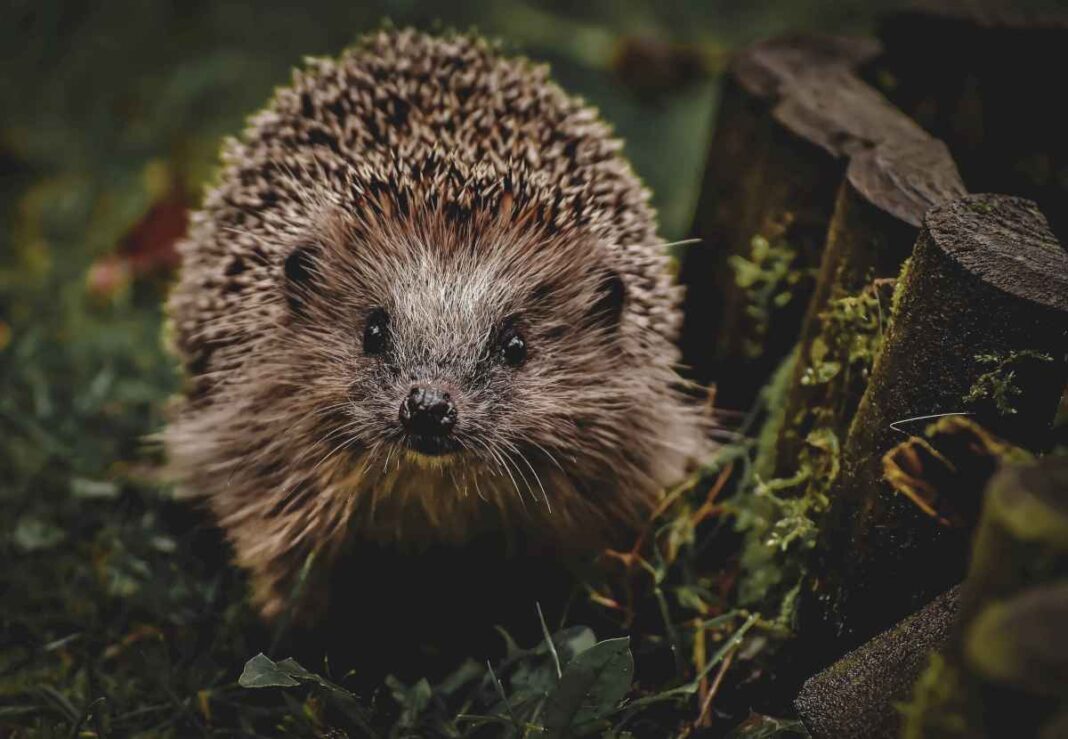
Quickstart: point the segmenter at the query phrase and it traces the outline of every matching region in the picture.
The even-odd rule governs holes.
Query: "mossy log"
[[[1008,196],[972,195],[929,210],[906,272],[899,280],[892,319],[842,451],[841,472],[830,488],[830,508],[823,522],[802,601],[802,638],[827,657],[851,649],[930,600],[963,577],[968,541],[967,529],[947,527],[892,489],[883,478],[882,456],[924,417],[961,412],[999,436],[1032,451],[1045,448],[1068,371],[1068,256],[1051,234],[1044,219],[1032,202]]]
[[[1068,108],[1051,86],[1068,67],[1068,10],[1026,11],[1011,3],[927,1],[887,16],[878,32],[886,50],[870,72],[896,104],[949,146],[971,191],[1012,192],[1035,200],[1049,217],[1053,230],[1063,242],[1068,240]]]
[[[814,739],[837,739],[841,737],[898,738],[901,733],[902,717],[896,704],[910,698],[916,681],[928,664],[930,653],[947,646],[957,612],[959,588],[954,587],[934,600],[920,611],[846,655],[833,665],[805,682],[794,703],[797,713]]]
[[[1005,599],[1029,587],[1068,577],[1068,457],[1048,457],[1033,464],[1008,466],[995,475],[988,485],[962,600],[961,611],[962,622],[970,624],[990,601]]]
[[[872,281],[896,277],[913,248],[925,211],[934,206],[965,195],[964,185],[943,142],[922,135],[904,140],[890,140],[852,157],[836,201],[816,286],[801,331],[797,360],[785,397],[772,477],[788,477],[795,473],[805,439],[816,429],[826,429],[842,440],[865,387],[873,356],[889,315]]]
[[[1060,736],[1052,733],[1068,708],[1068,639],[1064,636],[1068,617],[1068,459],[1050,457],[1033,464],[1006,466],[989,483],[967,578],[962,586],[959,621],[934,678],[918,682],[905,736],[918,738],[951,736],[999,737]],[[957,728],[954,732],[945,731],[946,716],[952,716]]]
[[[692,234],[702,242],[686,248],[680,277],[687,290],[682,336],[683,360],[694,380],[717,383],[719,403],[732,408],[746,408],[772,371],[794,345],[812,291],[839,186],[852,159],[863,157],[868,165],[856,165],[870,176],[857,178],[867,196],[878,197],[893,214],[900,198],[925,200],[923,184],[911,189],[892,182],[893,172],[881,165],[911,145],[928,150],[930,137],[858,76],[856,70],[877,55],[878,45],[867,39],[835,37],[792,36],[759,43],[739,53],[729,66]],[[926,152],[918,158],[942,156]]]

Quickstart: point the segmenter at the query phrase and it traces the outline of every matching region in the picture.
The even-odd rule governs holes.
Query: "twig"
[[[718,664],[730,653],[735,649],[745,635],[759,620],[759,615],[753,612],[742,625],[713,656],[706,668],[699,674],[691,684],[695,693],[701,679],[711,672],[711,669]]]
[[[725,674],[729,668],[738,649],[734,649],[725,657],[701,706],[700,712],[697,719],[694,723],[694,728],[699,728],[709,726],[711,722],[709,714],[713,700],[718,692]]]

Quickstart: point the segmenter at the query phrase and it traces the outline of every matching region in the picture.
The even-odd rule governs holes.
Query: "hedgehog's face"
[[[329,344],[331,349],[310,353],[305,372],[348,378],[344,398],[329,399],[346,407],[345,433],[355,446],[430,467],[476,462],[507,475],[509,465],[529,465],[533,458],[569,455],[580,435],[587,448],[600,422],[625,423],[623,393],[613,388],[621,369],[624,284],[620,277],[585,251],[573,249],[578,256],[549,263],[543,253],[516,251],[507,260],[478,249],[443,249],[393,243],[384,259],[378,249],[375,261],[360,259],[358,250],[295,249],[286,264],[294,329],[315,328],[315,334],[303,339]]]

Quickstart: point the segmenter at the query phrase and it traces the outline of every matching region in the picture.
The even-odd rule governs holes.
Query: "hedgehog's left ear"
[[[309,296],[316,288],[320,276],[319,265],[321,254],[320,250],[317,246],[309,244],[303,244],[295,247],[287,257],[283,265],[284,287],[286,298],[292,311],[298,314],[302,312]]]
[[[613,330],[619,326],[626,301],[626,287],[620,274],[613,269],[605,268],[599,271],[596,297],[589,314],[596,324]]]

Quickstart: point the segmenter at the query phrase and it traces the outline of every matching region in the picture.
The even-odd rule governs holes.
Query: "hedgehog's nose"
[[[432,386],[417,386],[412,389],[406,399],[402,402],[399,413],[399,420],[408,432],[415,435],[432,436],[445,436],[450,433],[457,420],[457,411],[450,399],[450,394]]]

